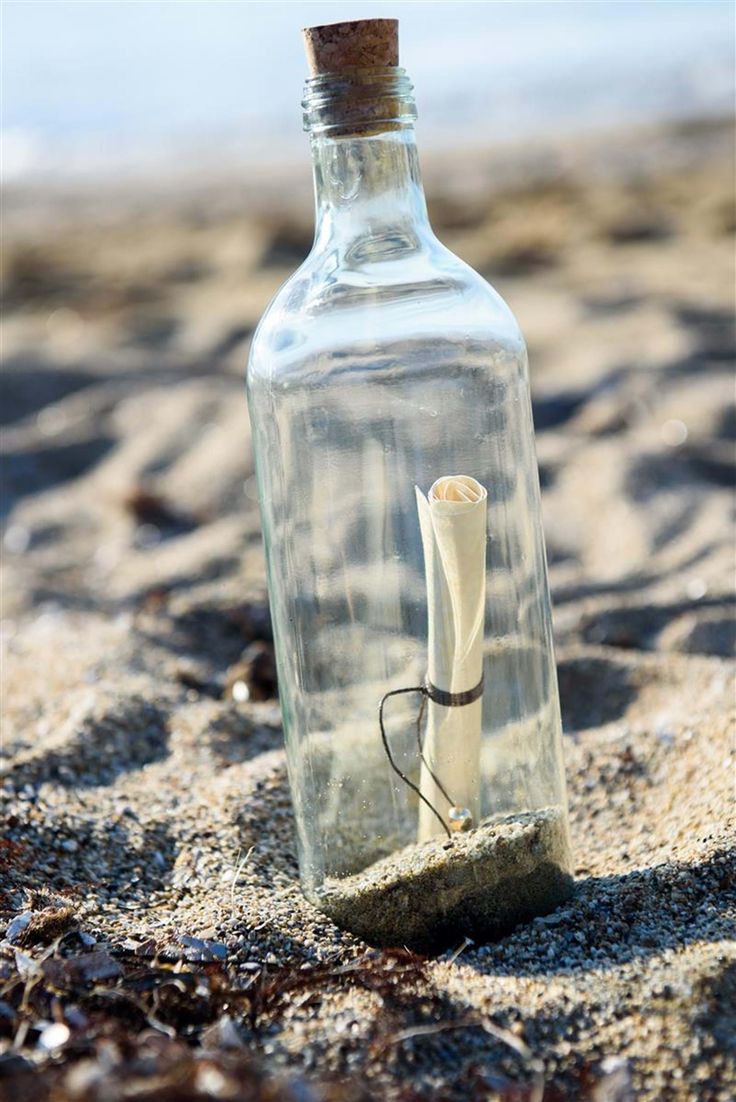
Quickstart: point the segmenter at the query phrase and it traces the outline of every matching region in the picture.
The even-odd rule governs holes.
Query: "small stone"
[[[10,1051],[0,1053],[0,1076],[11,1076],[30,1072],[34,1070],[34,1065],[27,1059],[18,1053]]]
[[[205,1030],[202,1035],[202,1039],[206,1048],[223,1049],[230,1049],[243,1048],[244,1044],[236,1023],[229,1015],[223,1015],[219,1020]]]
[[[103,951],[95,951],[69,960],[69,964],[81,978],[88,981],[115,978],[122,973],[121,966],[108,954]]]
[[[544,916],[539,916],[533,920],[536,923],[545,926],[555,926],[564,921],[565,915],[557,913]]]
[[[38,1042],[41,1047],[48,1051],[52,1051],[63,1047],[69,1039],[71,1034],[68,1026],[62,1023],[57,1022],[47,1026],[40,1035]]]
[[[78,1030],[82,1030],[87,1028],[89,1024],[89,1019],[78,1007],[72,1006],[67,1006],[64,1011],[64,1015],[68,1024],[73,1028]]]
[[[250,698],[250,691],[247,684],[244,680],[239,679],[234,681],[231,687],[231,693],[233,700],[239,703],[246,703]]]
[[[202,962],[216,960],[226,960],[228,955],[228,947],[220,942],[183,935],[179,939],[180,944],[185,947],[184,958],[191,962]]]
[[[233,1085],[220,1070],[212,1064],[203,1063],[197,1068],[196,1077],[197,1094],[215,1098],[222,1097],[232,1097],[232,1089]]]
[[[252,643],[243,651],[240,661],[228,670],[226,680],[226,694],[240,704],[251,700],[261,702],[274,698],[277,693],[275,659],[272,645],[268,642],[258,641]]]
[[[28,927],[32,921],[33,915],[33,911],[26,911],[12,919],[6,929],[5,938],[12,946],[22,940],[22,934]]]

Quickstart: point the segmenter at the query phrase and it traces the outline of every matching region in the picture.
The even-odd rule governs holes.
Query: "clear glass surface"
[[[332,885],[418,846],[419,801],[415,791],[392,770],[378,728],[378,704],[386,691],[422,683],[428,664],[427,590],[415,486],[426,494],[439,476],[470,475],[488,490],[481,742],[464,767],[477,775],[481,823],[505,822],[540,812],[554,820],[553,885],[544,893],[515,888],[517,903],[490,920],[460,906],[443,908],[435,924],[440,942],[464,931],[482,937],[558,902],[569,890],[569,860],[559,714],[525,346],[511,311],[485,281],[437,241],[427,220],[411,124],[407,122],[365,135],[313,135],[318,225],[312,253],[271,302],[253,340],[247,383],[259,488],[290,781],[304,893],[344,925],[379,943],[395,940],[392,930],[329,906]],[[421,766],[416,733],[421,697],[405,694],[386,704],[386,734],[397,765],[417,784]],[[405,908],[417,905],[409,892]]]

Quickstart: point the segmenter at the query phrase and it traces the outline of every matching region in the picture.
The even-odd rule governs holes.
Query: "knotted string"
[[[382,697],[379,706],[379,723],[383,745],[391,767],[401,779],[436,816],[450,839],[453,835],[441,814],[415,783],[402,771],[393,758],[384,726],[384,707],[389,698],[400,695],[416,693],[422,696],[416,725],[417,741],[419,757],[433,781],[452,808],[454,803],[445,788],[424,757],[421,727],[427,699],[444,707],[461,707],[473,703],[482,696],[484,683],[482,678],[473,689],[458,693],[452,693],[438,688],[427,677],[422,685],[401,688],[389,691]]]

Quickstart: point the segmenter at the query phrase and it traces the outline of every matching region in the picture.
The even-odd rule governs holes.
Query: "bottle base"
[[[570,896],[573,888],[566,821],[560,809],[551,808],[486,821],[473,831],[409,846],[348,877],[328,879],[312,896],[312,901],[338,925],[378,947],[406,947],[420,953],[436,953],[459,943],[465,936],[480,944],[501,937],[520,923],[553,910]]]

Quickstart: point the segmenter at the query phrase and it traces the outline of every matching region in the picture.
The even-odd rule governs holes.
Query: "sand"
[[[309,905],[299,890],[278,708],[274,696],[262,555],[242,379],[248,340],[265,301],[305,248],[310,208],[281,209],[225,180],[181,192],[13,196],[5,200],[4,463],[2,821],[0,849],[0,1094],[23,1098],[469,1099],[718,1100],[733,1098],[736,1081],[736,862],[734,858],[733,365],[734,239],[732,130],[705,122],[454,163],[429,172],[435,220],[445,240],[492,279],[514,309],[528,337],[563,713],[576,890],[563,906],[487,945],[465,943],[427,961],[399,950],[372,950]]]
[[[388,947],[403,946],[419,953],[436,953],[466,938],[481,943],[497,939],[525,920],[548,913],[570,896],[573,884],[569,871],[569,844],[564,818],[558,810],[550,808],[495,820],[486,820],[467,833],[407,846],[351,876],[327,879],[317,891],[315,902],[336,924],[375,945]]]

